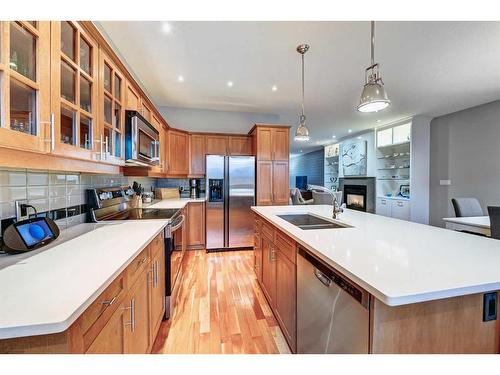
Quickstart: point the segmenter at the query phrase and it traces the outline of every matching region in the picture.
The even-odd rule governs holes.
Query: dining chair
[[[477,198],[468,197],[464,198],[454,198],[451,200],[455,213],[456,217],[484,216],[484,213]]]
[[[498,239],[500,240],[500,206],[488,206],[487,208],[490,219],[491,237],[491,238]]]

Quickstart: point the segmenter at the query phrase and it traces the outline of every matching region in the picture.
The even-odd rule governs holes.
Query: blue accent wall
[[[324,149],[323,149],[297,156],[293,156],[290,160],[290,187],[295,187],[295,176],[307,176],[307,180],[308,184],[323,185],[324,183]]]

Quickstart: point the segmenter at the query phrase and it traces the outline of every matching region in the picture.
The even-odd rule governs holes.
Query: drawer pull
[[[104,300],[102,303],[102,305],[105,305],[107,307],[111,306],[115,301],[117,297],[118,296],[114,296],[112,299],[108,300]]]
[[[400,207],[404,206],[403,205],[403,203],[401,202],[397,202],[397,205]]]

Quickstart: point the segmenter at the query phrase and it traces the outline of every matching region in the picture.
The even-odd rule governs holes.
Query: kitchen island
[[[293,310],[290,300],[298,297],[290,292],[286,299],[278,294],[285,290],[278,275],[280,267],[279,262],[283,241],[278,238],[285,238],[297,248],[301,247],[326,266],[331,268],[370,294],[369,353],[408,353],[499,352],[499,327],[498,320],[483,321],[483,305],[484,293],[500,290],[500,242],[495,240],[351,210],[345,210],[337,221],[347,227],[333,229],[303,230],[278,216],[289,214],[310,214],[327,219],[331,218],[332,206],[261,206],[252,208],[256,215],[256,241],[261,241],[257,246],[256,259],[257,277],[261,279],[265,295],[278,312],[278,322],[293,321],[289,316]],[[289,341],[293,349],[297,339],[293,334],[297,327],[288,323]],[[269,260],[277,259],[278,267],[267,264]],[[287,257],[292,263],[296,263],[296,249],[294,255]],[[268,257],[266,249],[271,249],[272,254]],[[291,288],[294,284],[294,279],[287,284]],[[282,301],[287,301],[288,305],[285,310]]]

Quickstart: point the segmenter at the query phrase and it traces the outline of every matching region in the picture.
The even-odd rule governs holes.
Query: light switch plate
[[[451,185],[451,180],[440,180],[440,185],[444,185],[447,186]]]

